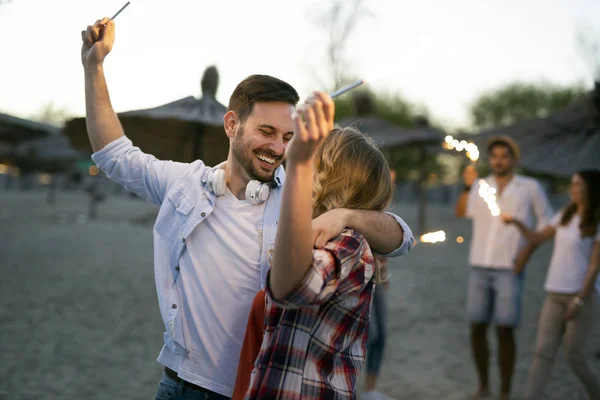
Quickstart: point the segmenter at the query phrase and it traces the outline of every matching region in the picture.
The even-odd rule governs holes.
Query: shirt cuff
[[[377,254],[388,258],[401,256],[407,254],[414,246],[415,240],[412,232],[410,228],[403,219],[396,215],[390,212],[385,211],[388,215],[392,216],[401,227],[403,231],[403,241],[401,245],[396,249],[389,253],[385,254]]]
[[[95,164],[102,170],[104,165],[111,160],[118,154],[129,148],[133,147],[133,143],[131,141],[128,137],[124,135],[115,140],[111,142],[102,149],[92,154],[91,157]]]

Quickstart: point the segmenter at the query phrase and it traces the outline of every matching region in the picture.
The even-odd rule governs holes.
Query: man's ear
[[[234,138],[237,131],[237,127],[239,123],[239,119],[236,113],[235,112],[230,110],[225,114],[223,118],[224,122],[224,128],[226,133],[229,138]]]

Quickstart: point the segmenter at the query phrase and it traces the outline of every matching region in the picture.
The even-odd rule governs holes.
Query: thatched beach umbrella
[[[427,199],[426,184],[427,176],[426,161],[429,154],[438,154],[442,148],[441,145],[445,137],[445,133],[429,125],[425,119],[418,120],[415,128],[407,128],[394,125],[376,116],[373,100],[368,93],[355,96],[355,115],[343,118],[337,123],[342,126],[352,125],[372,137],[379,146],[383,149],[392,151],[396,149],[409,147],[419,152],[419,162],[417,166],[419,172],[418,185],[419,204],[418,209],[418,224],[417,228],[419,234],[425,233],[426,225],[426,209]]]
[[[223,117],[226,112],[226,107],[217,101],[215,97],[218,84],[218,73],[216,67],[208,67],[205,72],[201,84],[203,97],[199,99],[191,96],[154,108],[130,111],[117,114],[119,118],[127,136],[146,153],[152,154],[158,158],[184,162],[190,162],[197,159],[201,159],[209,165],[214,165],[226,159],[229,143],[223,127]],[[92,152],[86,132],[85,118],[76,118],[67,122],[65,131],[74,146],[89,154]]]
[[[54,134],[48,136],[30,140],[22,143],[15,147],[12,160],[12,163],[21,170],[27,172],[42,172],[52,174],[72,170],[75,166],[75,162],[84,158],[83,154],[72,147],[67,137],[60,135]],[[56,190],[56,182],[54,178],[51,178],[47,200],[49,204],[54,201]]]
[[[587,93],[563,109],[553,113],[546,117],[524,120],[511,125],[487,130],[469,137],[480,147],[484,146],[491,137],[498,135],[508,135],[521,147],[521,165],[532,172],[541,173],[561,177],[568,177],[579,170],[590,168],[600,169],[600,82],[596,82],[594,90]],[[482,157],[487,157],[486,151],[481,151]]]
[[[15,149],[15,165],[23,170],[53,173],[65,171],[71,169],[76,161],[83,158],[83,154],[72,147],[67,137],[63,135],[51,135],[20,143]]]
[[[30,120],[16,117],[11,115],[0,113],[0,142],[11,145],[15,145],[26,141],[51,135],[60,133],[60,128],[49,124]]]
[[[13,146],[12,146],[7,143],[0,142],[0,163],[10,161],[14,155],[14,150]]]

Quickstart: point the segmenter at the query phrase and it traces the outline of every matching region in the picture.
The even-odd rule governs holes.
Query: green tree
[[[405,99],[400,94],[376,93],[365,89],[361,90],[357,90],[336,98],[336,121],[348,117],[355,116],[357,120],[363,115],[371,115],[397,126],[408,128],[415,128],[421,124],[429,124],[429,112],[426,107],[412,103]],[[416,180],[418,176],[418,167],[420,163],[420,153],[415,146],[400,146],[398,147],[382,149],[391,167],[396,170],[398,181]],[[426,171],[440,178],[444,175],[445,171],[435,154],[431,154],[426,161]],[[360,100],[366,97],[370,98],[372,104],[368,105],[366,110],[361,110]]]
[[[563,87],[547,83],[534,84],[530,83],[514,82],[500,88],[494,89],[480,95],[470,107],[470,112],[473,128],[483,129],[506,125],[528,118],[544,117],[556,110],[564,107],[584,92],[584,88],[579,86]]]

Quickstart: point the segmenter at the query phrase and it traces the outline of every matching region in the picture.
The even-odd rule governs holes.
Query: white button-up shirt
[[[499,216],[493,216],[487,204],[479,194],[479,180],[471,188],[468,199],[466,215],[473,220],[473,230],[469,262],[472,266],[508,269],[514,267],[514,260],[520,249],[525,245],[526,241],[514,225],[505,224]],[[508,214],[521,221],[532,230],[535,218],[538,229],[545,227],[553,217],[554,212],[539,182],[532,178],[519,175],[515,175],[513,179],[507,184],[502,193],[498,193],[498,187],[495,177],[491,176],[484,179],[490,187],[496,189],[497,203],[501,212]]]

